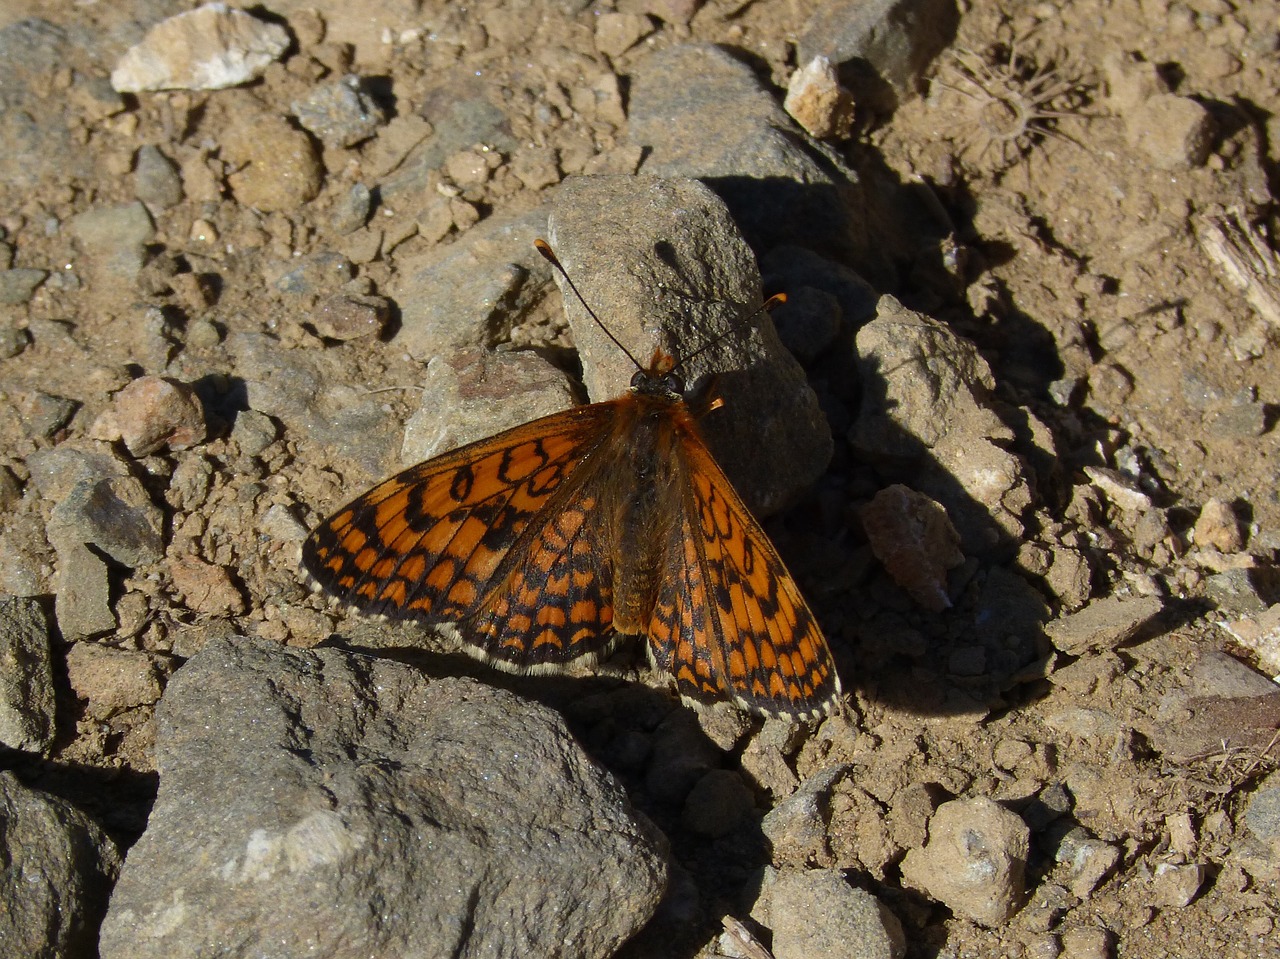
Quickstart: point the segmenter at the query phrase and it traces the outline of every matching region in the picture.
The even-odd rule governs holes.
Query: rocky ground
[[[245,954],[432,955],[510,946],[523,955],[774,956],[1242,957],[1280,954],[1280,689],[1276,408],[1280,398],[1280,261],[1273,251],[1280,24],[1271,5],[1209,0],[1019,3],[686,0],[273,3],[234,13],[159,0],[57,7],[11,0],[0,9],[0,744],[4,855],[0,954],[44,956]],[[707,419],[708,442],[768,528],[823,624],[844,684],[844,713],[801,725],[679,703],[635,653],[565,677],[511,677],[456,655],[456,640],[346,612],[310,590],[298,563],[307,530],[378,478],[450,446],[625,387],[631,366],[561,291],[531,241],[546,235],[612,332],[643,362],[657,344],[685,357],[736,327],[689,372],[720,371],[726,406]],[[766,292],[789,295],[770,319],[758,316],[752,252]]]

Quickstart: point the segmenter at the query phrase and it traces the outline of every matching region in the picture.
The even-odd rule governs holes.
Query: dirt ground
[[[903,223],[890,205],[872,206],[899,284],[889,292],[973,342],[994,371],[996,400],[1048,427],[1057,454],[1016,519],[1022,547],[1006,559],[973,561],[952,576],[953,609],[934,614],[898,597],[868,557],[856,510],[873,492],[841,432],[825,490],[850,490],[839,535],[821,527],[830,503],[817,493],[771,527],[821,613],[842,603],[864,621],[831,636],[842,672],[854,674],[851,727],[808,736],[791,757],[799,779],[839,761],[858,770],[833,802],[829,859],[902,919],[912,956],[1237,957],[1279,954],[1280,868],[1252,845],[1242,818],[1249,796],[1280,756],[1266,729],[1228,712],[1207,740],[1169,712],[1215,650],[1268,670],[1221,623],[1257,615],[1274,596],[1225,597],[1222,575],[1246,569],[1262,584],[1280,546],[1275,413],[1280,397],[1279,311],[1233,283],[1213,239],[1273,225],[1280,80],[1280,17],[1272,4],[1206,0],[1085,0],[965,3],[957,35],[895,108],[860,105],[852,138],[832,144],[870,193],[915,190],[927,215]],[[50,271],[32,295],[1,307],[0,412],[0,590],[55,594],[58,561],[45,533],[55,502],[37,493],[27,460],[34,452],[101,435],[113,394],[144,372],[196,385],[212,423],[208,441],[136,460],[164,513],[169,554],[182,542],[201,563],[176,575],[163,560],[111,573],[115,626],[91,642],[144,655],[157,688],[208,636],[238,632],[312,646],[340,624],[301,581],[295,548],[274,547],[261,530],[278,505],[307,526],[395,466],[401,428],[417,406],[424,367],[387,335],[335,343],[311,321],[322,295],[288,289],[291,270],[338,250],[354,261],[359,296],[390,295],[400,263],[463,236],[473,222],[530,209],[564,176],[590,171],[592,158],[626,145],[626,81],[635,64],[672,44],[707,40],[742,51],[781,101],[814,1],[617,3],[618,11],[654,13],[631,46],[598,31],[607,3],[288,3],[265,6],[293,31],[297,45],[252,85],[227,91],[143,93],[117,100],[97,87],[144,27],[185,7],[156,1],[59,6],[5,0],[0,28],[40,15],[69,31],[55,59],[10,63],[5,142],[18,144],[0,172],[0,224],[11,267]],[[255,116],[287,115],[314,84],[346,71],[366,76],[402,119],[431,114],[463,73],[505,113],[506,144],[468,145],[444,161],[434,183],[453,204],[441,235],[375,205],[381,248],[358,256],[369,232],[336,229],[353,186],[395,167],[391,131],[350,146],[316,146],[318,195],[273,212],[245,200]],[[891,796],[901,783],[925,783],[941,797],[989,795],[1031,818],[1065,787],[1091,834],[1119,852],[1115,866],[1091,888],[1074,888],[1044,841],[1033,850],[1027,883],[1033,901],[1009,922],[987,929],[904,887]],[[150,796],[152,695],[114,701],[93,676],[78,683],[75,659],[61,677],[64,723],[51,758],[25,773],[96,812],[126,845],[140,833]],[[1160,624],[1113,647],[1045,657],[1014,676],[965,664],[983,642],[981,614],[1001,575],[1035,583],[1051,618],[1109,595],[1160,598]],[[228,346],[240,334],[266,334],[349,388],[350,409],[309,433],[238,417],[234,382],[256,358]],[[153,213],[140,271],[113,265],[78,214],[135,200],[139,147],[153,144],[180,169],[184,194]],[[684,864],[706,902],[731,910],[752,862],[731,871],[734,890],[707,889],[724,850],[694,843]],[[617,76],[622,116],[575,110],[570,93],[581,77]],[[517,344],[570,345],[550,302],[510,336]],[[1187,903],[1160,881],[1169,865],[1203,867]],[[1053,580],[1052,562],[1066,553],[1083,560],[1071,582]],[[341,430],[360,435],[337,461],[329,455]]]

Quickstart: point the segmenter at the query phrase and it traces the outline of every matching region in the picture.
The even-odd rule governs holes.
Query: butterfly
[[[536,672],[605,656],[623,635],[643,636],[653,666],[671,677],[680,694],[695,701],[726,697],[753,713],[797,719],[817,718],[837,708],[841,687],[826,640],[780,556],[703,442],[696,420],[722,403],[687,391],[674,359],[658,350],[646,367],[638,363],[629,389],[617,398],[558,412],[453,450],[405,470],[365,492],[321,523],[303,543],[302,566],[321,587],[359,609],[393,618],[454,623],[469,653],[511,671]],[[582,299],[548,244],[535,244]]]

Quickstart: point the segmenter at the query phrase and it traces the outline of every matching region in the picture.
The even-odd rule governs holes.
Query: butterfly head
[[[655,351],[654,355],[648,366],[638,368],[632,378],[630,384],[631,390],[637,393],[674,399],[683,399],[686,391],[685,378],[677,371],[678,365],[672,356],[660,350]]]

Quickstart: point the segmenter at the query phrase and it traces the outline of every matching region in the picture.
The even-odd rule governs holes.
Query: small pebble
[[[846,139],[851,135],[854,117],[854,101],[851,93],[840,85],[835,68],[826,56],[816,56],[791,76],[783,107],[808,133],[819,139]]]

